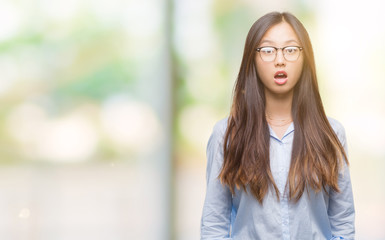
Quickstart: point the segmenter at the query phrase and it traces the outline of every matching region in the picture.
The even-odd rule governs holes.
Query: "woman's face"
[[[272,61],[264,61],[261,57],[262,52],[256,52],[255,61],[258,75],[265,87],[265,94],[276,96],[283,96],[287,94],[291,94],[300,77],[302,71],[303,61],[302,53],[300,50],[298,59],[294,61],[287,61],[283,55],[282,49],[277,50],[275,59]],[[257,48],[266,47],[270,47],[283,48],[289,46],[297,46],[302,47],[292,27],[286,22],[282,22],[268,29]],[[288,58],[293,49],[288,48],[286,53]],[[265,55],[271,53],[268,49],[265,53]]]

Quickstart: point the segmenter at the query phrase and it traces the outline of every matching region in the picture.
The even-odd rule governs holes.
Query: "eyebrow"
[[[276,43],[275,42],[271,40],[266,39],[262,41],[261,40],[260,44],[267,43],[272,44]],[[292,39],[286,41],[283,43],[287,44],[290,43],[294,43],[299,44],[296,40]]]

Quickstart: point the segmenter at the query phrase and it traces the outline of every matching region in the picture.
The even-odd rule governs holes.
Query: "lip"
[[[284,71],[277,71],[274,75],[274,80],[276,84],[281,85],[285,84],[288,80],[287,76],[289,75]],[[279,74],[285,74],[286,76],[286,78],[277,78],[275,77]]]

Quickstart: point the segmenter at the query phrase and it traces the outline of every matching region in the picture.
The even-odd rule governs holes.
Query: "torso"
[[[283,139],[282,138],[290,125],[290,122],[289,124],[282,126],[275,126],[271,124],[269,124],[272,129],[276,135],[279,139]]]

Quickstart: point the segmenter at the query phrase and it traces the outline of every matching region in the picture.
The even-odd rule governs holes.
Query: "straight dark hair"
[[[310,187],[317,192],[323,189],[326,193],[327,186],[333,190],[339,192],[338,181],[338,174],[344,160],[348,164],[347,157],[343,147],[327,119],[319,92],[316,74],[314,56],[310,39],[306,30],[299,20],[291,14],[286,12],[273,12],[263,16],[253,24],[247,36],[242,61],[233,94],[233,102],[224,141],[224,161],[219,177],[222,183],[228,186],[233,194],[235,187],[244,189],[248,187],[255,198],[262,204],[264,197],[270,188],[274,189],[279,200],[279,191],[273,178],[270,167],[270,158],[269,154],[270,136],[268,125],[265,115],[265,101],[264,86],[258,76],[255,60],[256,49],[265,33],[273,26],[284,21],[292,27],[298,38],[303,49],[302,53],[304,58],[301,76],[294,89],[292,105],[292,116],[295,128],[290,168],[286,187],[289,187],[289,198],[296,201],[300,199],[306,188]]]

